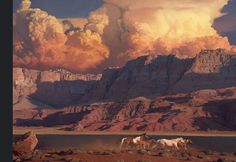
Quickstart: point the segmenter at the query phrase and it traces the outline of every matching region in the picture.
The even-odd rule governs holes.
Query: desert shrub
[[[125,162],[123,159],[122,160],[118,160],[115,162]]]
[[[135,161],[138,162],[151,162],[151,160],[137,160],[139,161]]]
[[[83,161],[79,158],[73,158],[68,162],[81,162]]]

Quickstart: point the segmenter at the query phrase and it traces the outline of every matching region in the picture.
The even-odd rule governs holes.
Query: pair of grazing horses
[[[192,141],[188,139],[179,138],[173,139],[160,139],[156,141],[157,140],[151,139],[148,135],[147,137],[146,133],[134,138],[130,137],[126,137],[121,140],[120,149],[125,148],[129,148],[144,149],[148,149],[165,148],[170,148],[179,150],[181,148],[186,150],[187,148],[187,144],[193,143],[192,142]]]

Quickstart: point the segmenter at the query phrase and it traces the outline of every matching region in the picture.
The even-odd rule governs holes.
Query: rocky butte
[[[221,130],[235,130],[236,126],[236,56],[234,53],[221,49],[215,50],[203,50],[194,58],[179,59],[173,55],[163,56],[148,55],[140,57],[134,60],[129,61],[124,67],[118,68],[111,68],[104,70],[103,75],[94,75],[90,74],[84,75],[71,73],[64,70],[50,71],[41,71],[18,68],[14,68],[13,73],[14,78],[13,89],[14,122],[15,126],[32,126],[55,127],[66,130],[90,131],[95,130],[118,131],[122,130],[177,131]]]

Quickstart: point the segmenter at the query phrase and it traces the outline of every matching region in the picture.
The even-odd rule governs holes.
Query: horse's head
[[[120,149],[122,149],[122,147],[126,147],[131,144],[132,144],[132,138],[128,137],[124,137],[126,138],[122,138],[120,145]]]
[[[126,144],[130,142],[130,138],[126,137],[124,138],[122,138],[121,142],[122,144]]]
[[[184,141],[188,144],[193,144],[192,140],[188,139],[187,139]]]
[[[177,141],[183,142],[184,140],[181,136],[180,138],[176,138]]]
[[[141,136],[146,136],[147,135],[146,131],[145,133],[141,134]]]
[[[149,139],[150,138],[147,134],[146,132],[142,134],[139,136],[143,139]]]
[[[156,145],[158,144],[156,140],[152,139],[150,141],[150,148],[153,149],[158,146]]]
[[[185,143],[184,139],[182,138],[177,138],[170,140],[172,141],[176,141],[178,143]]]

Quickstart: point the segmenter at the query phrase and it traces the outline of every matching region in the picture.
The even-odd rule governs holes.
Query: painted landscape
[[[193,0],[146,0],[94,0],[88,1],[76,0],[61,1],[33,0],[13,0],[13,121],[13,162],[180,162],[184,161],[201,162],[236,162],[236,22],[236,0],[207,0],[203,1]]]

